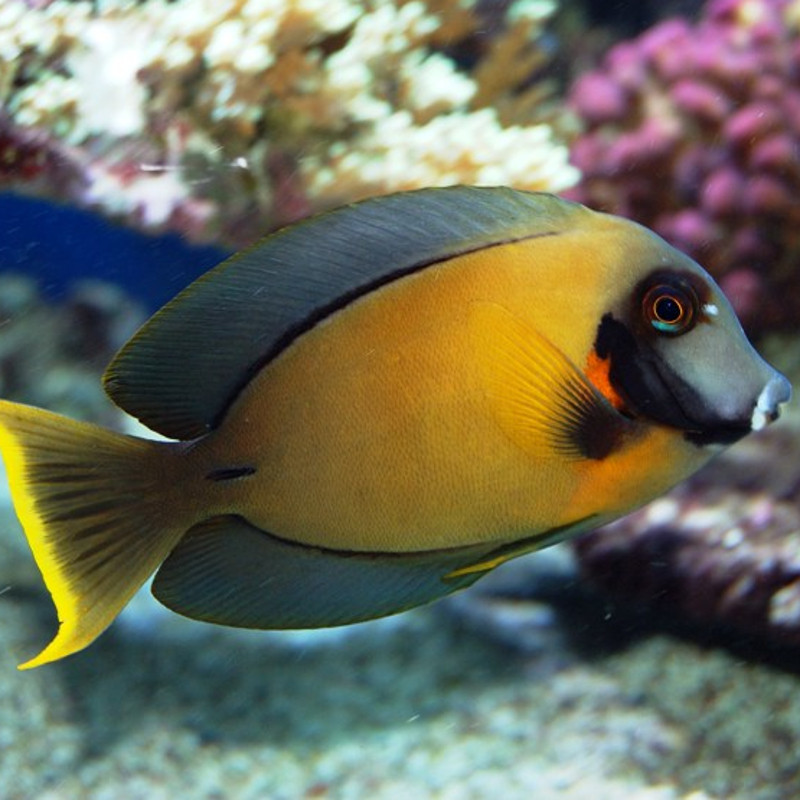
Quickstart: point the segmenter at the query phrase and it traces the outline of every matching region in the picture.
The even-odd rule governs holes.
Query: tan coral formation
[[[271,227],[312,211],[373,194],[448,183],[510,184],[520,188],[560,191],[577,180],[557,118],[545,102],[545,84],[530,79],[546,60],[540,38],[556,4],[551,0],[515,0],[488,45],[477,34],[482,24],[476,0],[163,0],[94,3],[59,0],[35,9],[23,0],[5,0],[0,13],[0,184],[85,205],[148,229],[175,228],[194,238],[219,238],[239,245]],[[478,64],[470,71],[448,53],[471,40]]]

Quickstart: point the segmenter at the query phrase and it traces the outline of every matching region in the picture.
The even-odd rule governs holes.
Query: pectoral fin
[[[498,547],[482,559],[452,571],[443,577],[447,581],[456,580],[471,575],[480,576],[513,559],[550,546],[584,532],[595,526],[596,515],[590,515],[574,522],[553,528],[541,533]]]
[[[616,448],[634,424],[617,411],[557,346],[529,325],[498,304],[492,303],[475,303],[471,309],[470,326],[474,353],[484,384],[487,398],[499,424],[508,437],[527,452],[539,457],[558,457],[572,459],[603,459]]]

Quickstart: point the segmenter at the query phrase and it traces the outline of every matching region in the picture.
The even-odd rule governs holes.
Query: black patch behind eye
[[[692,422],[684,413],[681,405],[670,387],[671,384],[680,385],[684,395],[692,391],[678,376],[671,373],[667,381],[662,373],[667,367],[659,362],[658,355],[646,345],[641,347],[627,326],[608,313],[603,317],[599,326],[595,344],[597,355],[603,359],[610,358],[609,378],[613,387],[635,412],[662,423],[683,429],[692,428]]]
[[[240,466],[236,467],[230,467],[220,468],[213,470],[204,477],[209,480],[217,482],[223,482],[253,475],[257,472],[256,468],[252,466]]]
[[[598,328],[595,348],[599,358],[611,358],[609,378],[614,388],[636,413],[655,421],[682,430],[687,441],[699,446],[714,444],[732,444],[750,431],[749,421],[736,422],[719,420],[705,405],[701,396],[685,381],[664,363],[646,342],[640,344],[628,328],[609,313],[604,316]]]

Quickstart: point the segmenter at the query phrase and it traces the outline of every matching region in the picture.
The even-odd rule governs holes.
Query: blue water
[[[81,278],[100,278],[125,286],[131,294],[154,311],[198,276],[228,255],[217,247],[187,245],[178,235],[148,236],[112,224],[90,213],[0,191],[0,225],[3,235],[0,245],[0,271],[14,271],[34,276],[49,296],[56,297],[63,294],[71,281]]]

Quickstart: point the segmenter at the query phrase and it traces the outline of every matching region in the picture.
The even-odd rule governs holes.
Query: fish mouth
[[[750,422],[752,431],[761,430],[780,416],[780,406],[791,399],[792,389],[790,382],[781,373],[775,373],[768,382],[757,399]]]
[[[757,432],[779,418],[782,405],[791,399],[792,391],[791,384],[782,374],[775,372],[763,388],[755,403],[750,417],[717,425],[698,426],[697,430],[686,430],[685,435],[688,440],[699,445],[717,444],[726,446],[734,443],[751,432]]]
[[[791,385],[784,376],[753,353],[741,364],[731,364],[719,380],[709,380],[706,385],[693,386],[646,342],[638,342],[626,325],[608,313],[601,320],[595,343],[595,352],[601,359],[610,358],[609,380],[625,404],[624,415],[660,424],[680,431],[687,440],[697,445],[731,445],[751,432],[760,430],[779,417],[780,406],[791,398]]]
[[[727,446],[734,444],[752,431],[750,419],[739,422],[728,423],[723,425],[706,427],[694,430],[690,429],[684,431],[684,435],[687,440],[698,446],[718,445]]]

